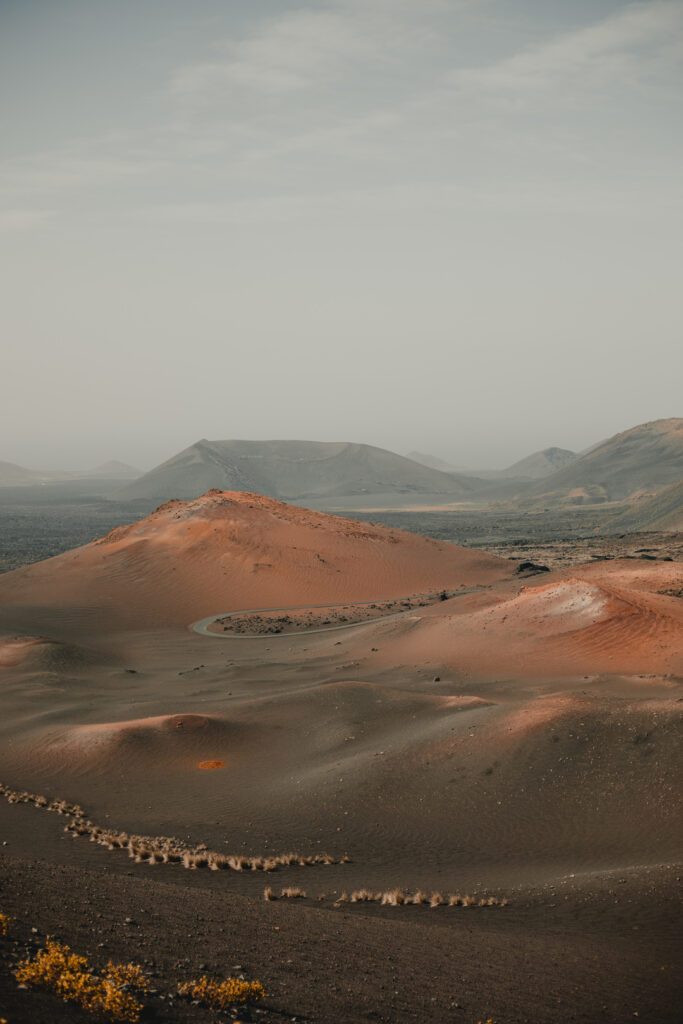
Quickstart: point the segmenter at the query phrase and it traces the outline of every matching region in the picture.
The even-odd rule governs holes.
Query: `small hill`
[[[618,434],[577,458],[568,465],[526,488],[523,493],[523,503],[551,505],[574,505],[621,501],[632,498],[640,492],[650,494],[683,479],[683,418],[670,418],[643,424]]]
[[[142,471],[125,463],[115,460],[111,460],[91,469],[84,471],[78,475],[85,478],[90,477],[102,479],[110,479],[133,480],[138,478],[142,475]]]
[[[508,560],[404,532],[299,508],[254,494],[213,490],[191,502],[170,501],[137,523],[117,528],[102,539],[53,558],[0,576],[0,604],[5,622],[17,629],[27,615],[34,628],[57,619],[68,629],[108,629],[188,624],[203,617],[241,609],[380,600],[440,590],[484,585],[509,576],[512,570]]]
[[[545,478],[553,473],[570,465],[578,458],[577,454],[570,450],[554,447],[548,448],[531,454],[502,471],[497,475],[504,477],[525,478],[535,480]]]
[[[141,476],[141,471],[124,463],[115,460],[111,460],[89,470],[79,471],[59,471],[31,470],[13,463],[0,461],[0,487],[26,487],[91,479],[129,481]]]
[[[212,488],[252,492],[284,500],[318,499],[371,494],[465,496],[473,490],[474,483],[425,466],[387,450],[364,444],[300,441],[263,441],[237,440],[211,441],[202,439],[116,493],[121,500],[149,499],[163,501],[173,498],[192,499]]]
[[[35,485],[68,479],[70,474],[58,471],[49,471],[31,470],[10,462],[0,461],[0,487],[28,486]]]

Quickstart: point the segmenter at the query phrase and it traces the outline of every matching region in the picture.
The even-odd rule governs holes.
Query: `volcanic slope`
[[[473,482],[423,465],[387,450],[364,444],[297,441],[206,440],[202,439],[149,472],[119,492],[118,497],[123,500],[148,499],[194,498],[212,488],[253,492],[285,500],[373,494],[437,495],[457,497],[467,495],[476,486]]]
[[[139,628],[188,624],[209,615],[244,609],[372,601],[448,589],[469,588],[493,583],[512,574],[510,563],[496,557],[404,532],[306,510],[246,492],[213,491],[192,502],[170,501],[139,522],[113,530],[107,536],[88,545],[0,577],[0,605],[5,620],[18,628],[27,622],[46,630],[57,622],[96,629]]]
[[[640,492],[653,492],[679,481],[683,476],[683,418],[670,418],[643,424],[618,434],[587,452],[564,468],[531,485],[524,490],[524,500],[543,504],[619,501],[630,498]]]

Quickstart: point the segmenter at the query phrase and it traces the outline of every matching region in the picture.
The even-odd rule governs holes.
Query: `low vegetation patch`
[[[198,1001],[213,1009],[224,1010],[237,1004],[256,1003],[265,996],[263,985],[258,981],[249,982],[244,980],[232,977],[220,981],[204,975],[198,979],[178,984],[178,991],[179,995]]]
[[[241,855],[230,855],[209,850],[204,844],[192,848],[174,837],[156,836],[142,836],[99,826],[87,818],[84,810],[78,805],[62,800],[50,800],[45,797],[25,791],[15,791],[0,782],[0,792],[10,804],[26,803],[53,812],[68,816],[70,820],[64,827],[64,831],[74,836],[87,836],[91,841],[110,850],[126,850],[130,858],[136,862],[152,865],[173,863],[190,870],[205,868],[216,871],[224,870],[272,872],[281,867],[306,867],[350,862],[350,857],[346,853],[339,859],[325,852],[309,856],[294,852],[271,856],[248,857]]]
[[[18,982],[29,987],[38,987],[54,993],[64,1000],[76,1003],[88,1013],[114,1021],[137,1022],[143,1005],[127,990],[132,987],[145,992],[147,985],[142,970],[138,965],[109,963],[101,976],[97,975],[90,966],[86,957],[72,953],[69,947],[48,938],[45,949],[39,951],[34,958],[21,961],[14,972]]]

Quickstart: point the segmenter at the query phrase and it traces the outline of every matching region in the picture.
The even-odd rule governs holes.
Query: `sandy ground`
[[[142,864],[62,831],[64,818],[36,807],[0,802],[0,907],[17,918],[15,939],[23,944],[55,931],[84,951],[153,960],[162,994],[180,973],[243,964],[270,992],[265,1019],[424,1021],[521,1022],[678,1020],[674,938],[681,843],[680,740],[683,699],[683,604],[674,594],[683,584],[681,561],[612,559],[521,578],[512,561],[243,495],[210,494],[196,503],[176,503],[98,543],[0,578],[1,781],[11,787],[79,802],[95,824],[248,856],[328,852],[345,863],[262,872],[188,871],[175,864]],[[457,593],[450,599],[340,631],[258,638],[198,636],[188,626],[202,616],[244,608],[394,600],[443,587]],[[343,892],[396,887],[510,899],[508,907],[436,907],[338,903]],[[0,988],[11,1021],[61,1019],[48,997],[16,991],[6,968],[19,947],[9,946]],[[302,886],[307,900],[263,902],[265,886]],[[171,1008],[155,996],[161,1019],[215,1019],[196,1008]]]

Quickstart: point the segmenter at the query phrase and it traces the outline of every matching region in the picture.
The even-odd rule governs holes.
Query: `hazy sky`
[[[677,0],[300,0],[0,0],[2,372],[0,458],[34,467],[83,467],[114,457],[148,468],[201,437],[355,440],[403,451],[427,450],[465,466],[501,466],[547,444],[578,449],[644,420],[683,414],[681,134],[683,3]]]

